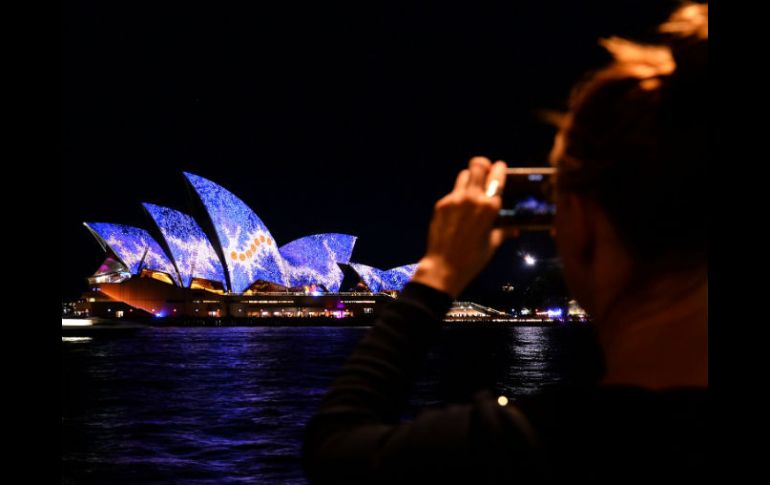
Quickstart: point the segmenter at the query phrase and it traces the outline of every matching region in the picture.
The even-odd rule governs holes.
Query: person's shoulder
[[[708,391],[704,389],[687,388],[654,391],[636,387],[598,386],[596,387],[551,390],[513,401],[513,412],[524,416],[534,431],[546,454],[557,468],[581,467],[586,463],[594,463],[597,457],[602,457],[603,468],[595,472],[609,476],[626,470],[647,467],[653,476],[660,471],[676,476],[701,473],[705,466],[706,449],[708,441],[707,409]]]
[[[629,413],[639,411],[648,416],[675,413],[679,411],[705,413],[709,399],[708,389],[692,387],[661,390],[653,390],[632,386],[597,386],[551,389],[547,389],[540,393],[519,399],[516,403],[526,414],[545,415],[553,414],[567,416],[581,415],[586,419],[593,415],[609,418],[616,415],[622,418]]]
[[[551,390],[516,401],[514,405],[526,418],[543,441],[558,447],[572,447],[589,445],[595,449],[604,449],[610,452],[617,446],[642,450],[657,449],[664,453],[666,447],[692,446],[694,450],[702,445],[699,441],[705,438],[707,425],[708,389],[682,388],[657,391],[632,386],[597,386],[593,387]]]
[[[476,407],[482,414],[492,415],[514,424],[517,429],[532,433],[547,441],[552,439],[559,440],[590,436],[598,440],[615,440],[625,436],[648,437],[667,435],[685,437],[700,435],[706,424],[709,390],[700,388],[680,388],[657,391],[631,386],[588,386],[546,389],[536,394],[518,397],[480,393],[476,397]]]
[[[655,401],[664,402],[706,402],[709,394],[707,388],[693,387],[680,387],[661,390],[653,390],[636,386],[614,385],[596,385],[594,386],[555,387],[547,388],[538,393],[520,398],[520,403],[547,403],[552,401],[599,404],[604,402],[611,403],[619,403],[626,402],[630,404]]]

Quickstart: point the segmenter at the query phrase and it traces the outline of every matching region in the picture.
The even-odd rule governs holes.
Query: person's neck
[[[708,386],[708,280],[705,269],[685,274],[665,277],[618,302],[597,324],[597,333],[605,355],[605,375],[602,383],[608,385],[627,385],[659,390],[681,387],[699,387],[704,388]]]

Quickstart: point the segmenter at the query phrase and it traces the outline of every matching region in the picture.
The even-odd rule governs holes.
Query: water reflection
[[[78,342],[82,343],[85,342],[89,342],[93,339],[90,337],[63,337],[65,336],[61,337],[63,343],[64,342],[73,343]]]
[[[62,483],[241,483],[305,483],[298,463],[303,428],[341,364],[367,329],[363,328],[310,328],[173,328],[144,330],[129,338],[74,340],[62,337]],[[446,329],[421,374],[407,415],[424,406],[452,400],[463,400],[485,387],[510,398],[570,379],[569,370],[580,356],[573,337],[554,328],[499,328],[495,329]]]

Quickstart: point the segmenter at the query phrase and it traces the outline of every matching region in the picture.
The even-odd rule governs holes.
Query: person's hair
[[[569,101],[569,111],[562,119],[560,136],[563,149],[560,158],[552,161],[558,166],[557,187],[560,191],[576,192],[593,197],[605,211],[624,243],[641,261],[668,265],[673,262],[691,264],[705,261],[707,253],[707,221],[706,174],[708,165],[706,95],[708,54],[708,4],[688,4],[678,9],[659,27],[660,43],[655,45],[641,44],[615,37],[600,41],[615,59],[611,64],[591,74],[574,88]]]

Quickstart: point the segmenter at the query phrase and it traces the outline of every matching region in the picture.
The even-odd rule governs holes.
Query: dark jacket
[[[441,329],[441,322],[452,302],[448,295],[424,285],[409,282],[397,300],[384,308],[377,322],[357,346],[307,427],[303,460],[310,483],[360,484],[381,483],[566,483],[565,480],[635,483],[652,480],[685,480],[686,484],[705,476],[705,452],[708,437],[705,431],[706,390],[688,389],[654,392],[632,387],[596,387],[550,391],[501,406],[494,395],[480,394],[471,403],[426,410],[410,423],[398,422],[416,372]]]

